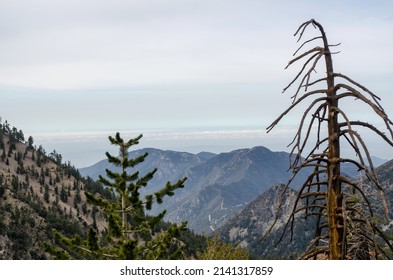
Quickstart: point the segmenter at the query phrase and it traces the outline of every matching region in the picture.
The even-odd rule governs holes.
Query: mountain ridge
[[[151,148],[140,149],[130,152],[130,157],[135,157],[148,151],[149,155],[145,162],[141,163],[138,170],[142,173],[146,173],[154,167],[159,168],[151,183],[148,190],[153,191],[164,185],[168,181],[175,181],[184,177],[188,178],[185,184],[185,188],[177,191],[170,203],[164,203],[159,207],[153,209],[153,214],[166,208],[168,222],[179,222],[187,220],[191,229],[198,233],[209,234],[221,226],[229,219],[235,215],[253,199],[276,183],[286,183],[292,173],[289,169],[289,154],[285,152],[274,152],[264,146],[258,146],[251,148],[245,148],[218,154],[193,154],[185,152],[167,151]],[[90,167],[80,169],[81,174],[85,176],[97,176],[104,173],[105,168],[112,168],[105,159]],[[294,181],[294,186],[298,185],[304,180],[307,173],[302,171]]]

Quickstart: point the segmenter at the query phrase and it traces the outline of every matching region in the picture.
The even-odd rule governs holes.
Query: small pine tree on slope
[[[157,169],[155,169],[141,177],[138,171],[130,174],[129,169],[134,167],[143,162],[148,155],[147,153],[133,159],[128,158],[128,151],[130,147],[139,144],[142,135],[125,142],[118,132],[115,137],[109,136],[110,143],[119,147],[119,156],[115,157],[107,152],[108,161],[121,170],[118,174],[106,168],[107,178],[100,176],[100,181],[114,193],[118,201],[111,201],[87,192],[85,193],[90,202],[102,209],[108,222],[108,230],[101,243],[94,228],[90,228],[86,240],[82,240],[79,236],[71,238],[65,237],[55,231],[55,237],[70,254],[57,250],[51,250],[54,255],[60,258],[75,258],[110,259],[175,259],[180,257],[183,245],[177,238],[185,228],[188,223],[184,222],[180,225],[174,224],[164,229],[160,225],[165,215],[166,210],[155,216],[146,215],[146,211],[151,210],[154,203],[162,204],[164,196],[173,196],[176,189],[183,188],[187,178],[181,179],[173,185],[169,181],[164,188],[142,199],[140,192],[141,188],[146,187],[148,183],[153,177]]]

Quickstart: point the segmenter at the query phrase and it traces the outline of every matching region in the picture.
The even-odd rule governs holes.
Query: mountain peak
[[[192,154],[183,152],[165,151],[154,149],[140,149],[132,152],[134,156],[147,151],[149,155],[138,169],[142,174],[150,171],[154,168],[158,169],[149,187],[150,191],[154,191],[165,185],[167,181],[175,181],[187,176],[184,189],[178,191],[169,204],[164,203],[152,212],[167,209],[167,219],[171,222],[180,222],[187,220],[191,229],[198,233],[209,233],[223,225],[229,219],[259,195],[277,183],[286,183],[291,175],[288,171],[289,165],[289,154],[282,152],[273,152],[262,145],[251,148],[240,149],[229,152],[217,154],[207,153]],[[80,170],[83,175],[95,178],[100,174],[105,174],[105,168],[113,168],[104,160],[95,165]],[[295,185],[306,177],[300,173],[298,178],[294,181]]]

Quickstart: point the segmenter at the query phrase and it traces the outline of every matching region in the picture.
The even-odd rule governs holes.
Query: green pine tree
[[[107,219],[108,229],[105,236],[101,236],[101,240],[97,241],[98,235],[95,229],[90,228],[87,240],[81,241],[79,237],[66,238],[57,232],[54,234],[64,247],[74,251],[68,255],[76,258],[145,259],[175,259],[180,257],[184,245],[178,239],[182,231],[186,230],[186,221],[180,225],[174,224],[164,227],[162,221],[165,215],[166,209],[155,216],[147,215],[147,211],[152,209],[154,203],[161,204],[165,196],[173,196],[176,189],[183,188],[186,177],[173,184],[168,182],[165,187],[153,194],[148,195],[143,199],[140,193],[141,188],[145,188],[158,169],[154,169],[142,177],[138,171],[131,172],[137,165],[143,162],[148,155],[147,153],[133,159],[129,158],[128,151],[130,147],[139,144],[142,135],[125,142],[118,132],[115,137],[109,136],[111,144],[119,147],[119,157],[106,153],[109,162],[120,169],[120,172],[114,172],[108,169],[106,171],[107,178],[100,176],[100,182],[106,186],[115,194],[116,200],[111,200],[86,192],[85,194],[89,201],[103,211]]]

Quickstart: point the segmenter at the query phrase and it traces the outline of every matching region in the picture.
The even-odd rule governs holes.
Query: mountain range
[[[310,219],[306,221],[302,219],[295,223],[292,239],[288,234],[284,236],[282,241],[278,243],[295,198],[297,194],[297,189],[307,176],[307,170],[296,177],[284,199],[283,211],[278,220],[272,233],[261,243],[261,238],[273,222],[275,218],[276,208],[283,186],[291,175],[289,168],[289,154],[285,152],[274,152],[262,146],[252,148],[235,150],[231,152],[218,154],[206,153],[193,154],[184,152],[166,151],[151,148],[132,151],[129,156],[133,158],[146,152],[150,155],[136,168],[145,174],[155,166],[159,169],[146,189],[146,193],[156,191],[165,184],[168,180],[173,182],[184,177],[188,177],[184,189],[177,191],[175,196],[168,203],[164,202],[160,208],[153,209],[154,213],[167,208],[167,220],[171,222],[188,221],[188,225],[194,232],[208,234],[217,232],[222,240],[234,243],[248,249],[254,258],[294,259],[298,257],[300,253],[304,251],[314,232],[314,222]],[[377,171],[383,185],[387,186],[385,196],[389,205],[393,205],[393,188],[390,182],[392,180],[393,160],[379,167]],[[80,169],[81,174],[96,179],[99,174],[104,174],[106,168],[113,169],[106,159],[88,168]],[[342,171],[355,178],[358,174],[357,170],[346,164]],[[389,223],[385,226],[385,230],[393,230],[393,223]],[[374,159],[375,166],[386,161]],[[393,217],[390,212],[390,221]]]
[[[311,224],[302,222],[295,224],[293,242],[285,235],[279,246],[275,246],[281,235],[283,225],[286,221],[299,185],[303,182],[307,175],[307,170],[297,176],[284,200],[284,210],[277,223],[277,227],[261,245],[260,239],[273,222],[277,203],[283,186],[292,174],[289,170],[289,154],[284,152],[273,152],[263,146],[246,149],[241,149],[226,153],[216,154],[205,152],[196,154],[147,148],[130,152],[130,157],[134,158],[147,152],[149,156],[136,169],[143,175],[155,168],[159,169],[144,190],[144,194],[150,194],[162,188],[168,181],[175,182],[184,177],[188,178],[183,189],[177,190],[175,195],[153,210],[154,214],[163,209],[167,209],[167,221],[172,222],[188,221],[188,227],[197,233],[210,234],[214,232],[223,240],[236,243],[248,249],[255,258],[296,258],[303,251],[312,234]],[[90,167],[78,170],[69,163],[63,163],[61,155],[54,151],[48,154],[43,147],[33,146],[33,140],[24,141],[23,132],[5,125],[0,130],[0,210],[0,259],[39,259],[52,257],[44,250],[45,244],[54,245],[52,230],[55,229],[67,235],[84,234],[90,225],[105,233],[106,225],[103,214],[87,202],[84,191],[88,191],[109,199],[115,199],[110,192],[94,180],[108,168],[116,171],[105,159]],[[393,203],[393,160],[380,166],[377,170],[390,210]],[[393,216],[391,212],[383,229],[390,233],[393,232]],[[196,240],[190,233],[187,237],[187,246],[205,244]],[[356,177],[356,169],[344,168],[346,173],[352,172]],[[377,211],[380,204],[373,200]]]
[[[241,149],[226,153],[217,154],[207,153],[192,154],[184,152],[166,151],[151,148],[138,150],[130,152],[130,158],[134,158],[146,152],[150,153],[145,161],[136,167],[143,175],[155,167],[159,169],[146,188],[146,193],[155,192],[169,181],[174,182],[184,177],[188,177],[184,189],[176,191],[176,195],[159,207],[152,210],[154,214],[163,209],[167,209],[166,219],[171,222],[188,221],[188,227],[198,233],[209,234],[226,223],[232,217],[239,213],[247,204],[274,185],[280,183],[286,183],[291,175],[289,168],[289,154],[285,152],[274,152],[261,146],[248,149]],[[79,169],[82,175],[97,179],[99,174],[105,174],[106,168],[116,171],[107,160],[103,160],[90,167]],[[308,176],[306,171],[297,176],[293,184],[294,189]]]

